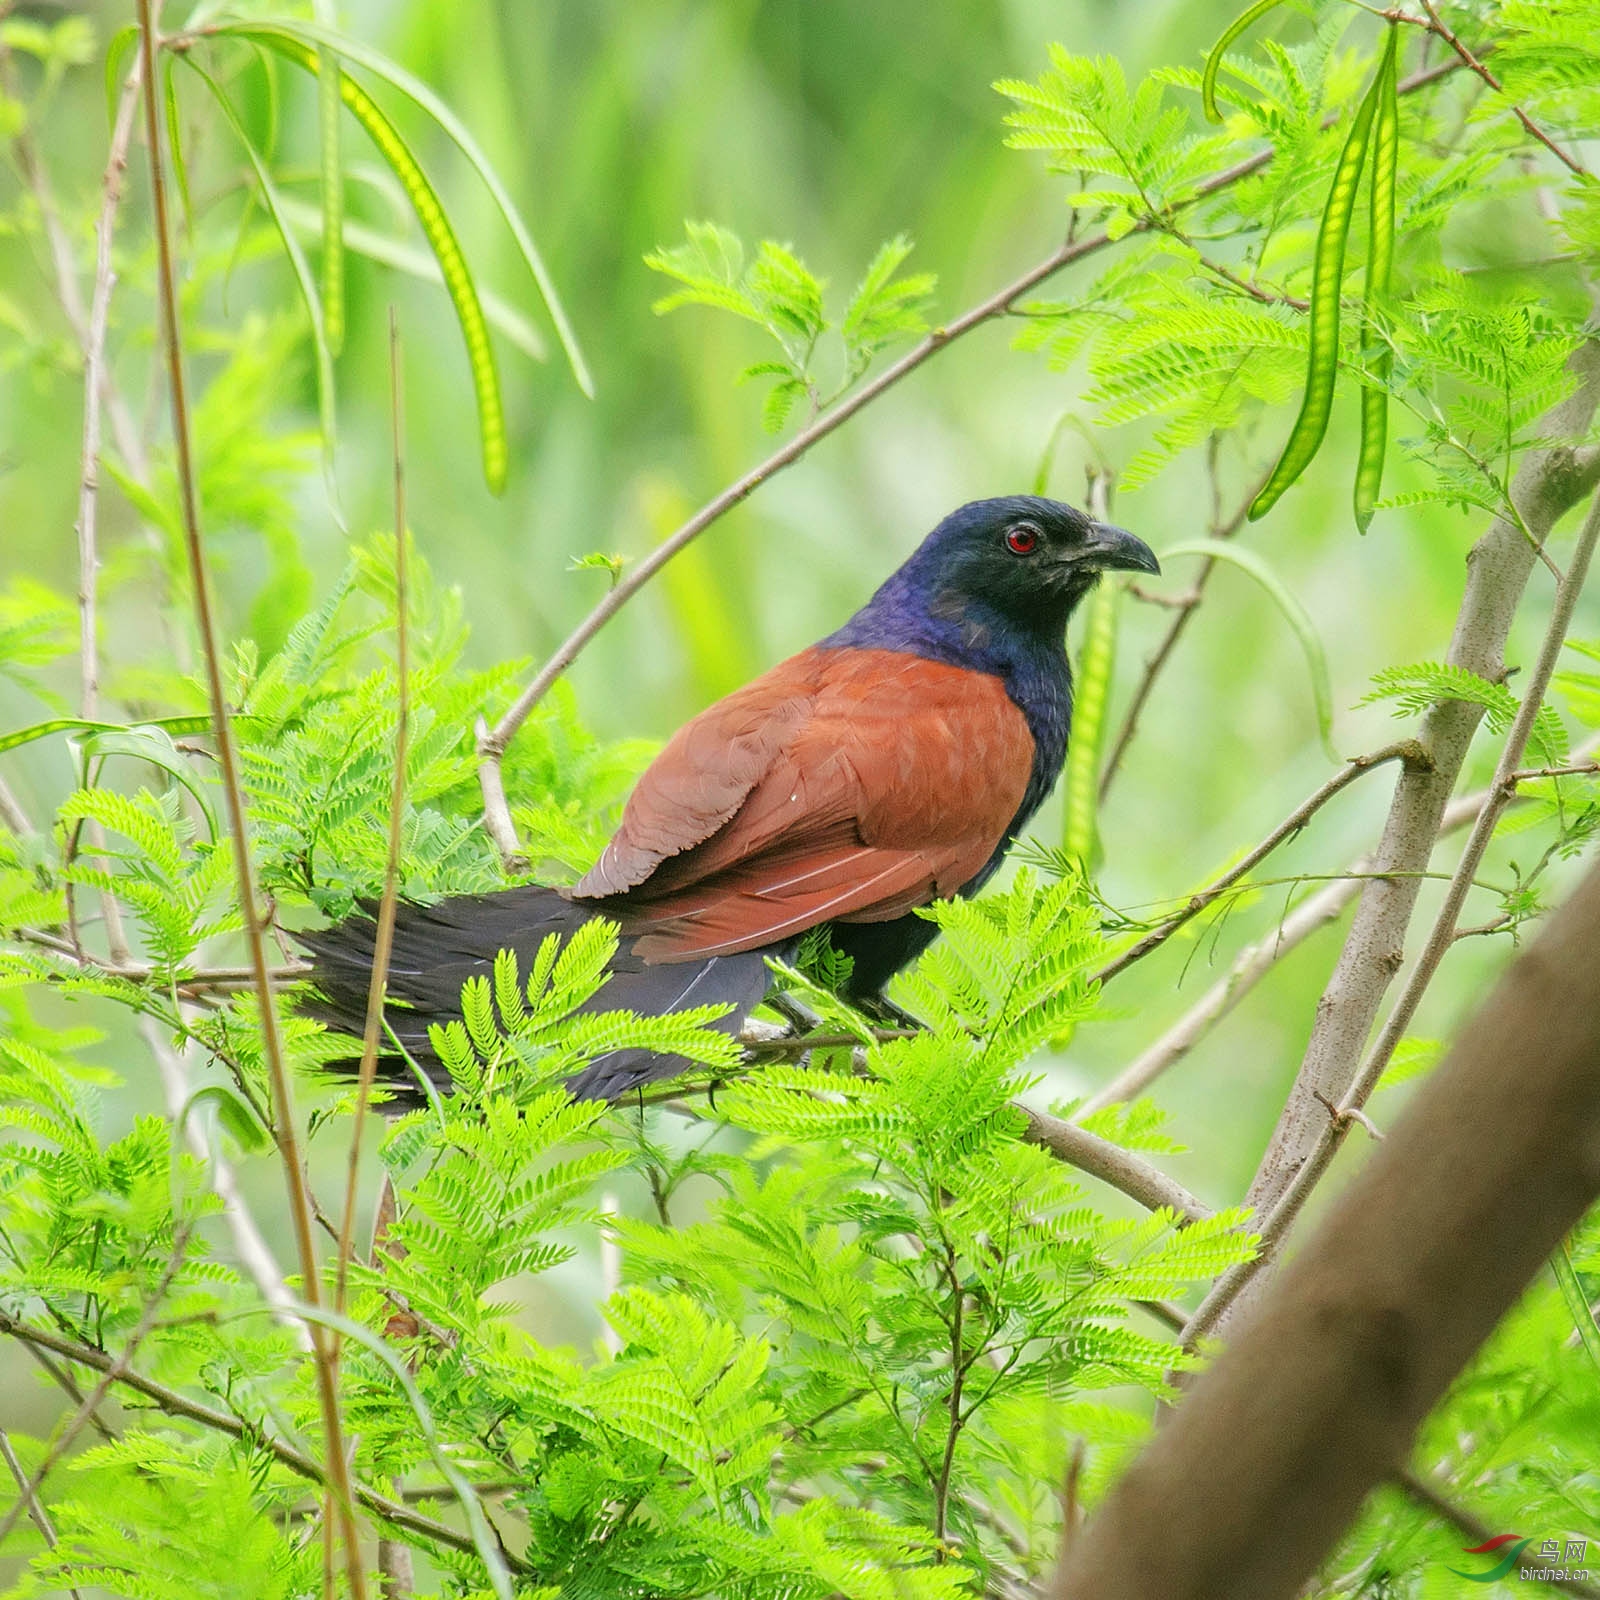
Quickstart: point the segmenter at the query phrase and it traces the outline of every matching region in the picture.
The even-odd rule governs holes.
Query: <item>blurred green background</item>
[[[1067,225],[1060,184],[1035,157],[1003,149],[998,76],[1038,74],[1049,41],[1120,57],[1131,80],[1160,63],[1197,64],[1238,0],[1086,4],[647,0],[550,4],[350,0],[340,24],[426,78],[476,133],[529,218],[582,339],[598,392],[585,400],[558,356],[539,364],[500,340],[513,463],[502,499],[484,490],[468,366],[444,292],[351,255],[348,338],[338,362],[340,529],[304,438],[294,503],[313,590],[325,588],[343,564],[348,539],[389,524],[387,307],[397,306],[406,348],[411,519],[422,554],[461,594],[475,661],[545,656],[602,592],[603,573],[568,571],[571,558],[597,549],[637,558],[696,506],[767,453],[757,388],[732,379],[763,352],[757,331],[693,307],[661,320],[649,308],[663,285],[640,261],[692,217],[791,243],[842,300],[881,241],[904,230],[917,240],[908,268],[939,274],[934,320],[958,313],[1053,248]],[[723,520],[603,632],[572,673],[583,715],[601,735],[661,738],[708,701],[841,622],[944,513],[969,498],[1028,489],[1058,418],[1083,407],[1080,377],[1010,348],[1018,325],[999,322],[959,342]],[[1181,893],[1253,842],[1328,774],[1299,646],[1271,602],[1242,573],[1223,569],[1148,710],[1103,822],[1103,894],[1129,908]],[[1352,407],[1341,406],[1329,447],[1271,517],[1243,533],[1314,615],[1333,665],[1338,749],[1352,755],[1396,736],[1387,709],[1353,709],[1375,669],[1443,654],[1478,519],[1435,508],[1381,515],[1361,540],[1346,509]],[[22,572],[72,594],[82,381],[37,238],[0,235],[0,312],[26,331],[0,371],[0,582]],[[1324,931],[1297,952],[1155,1090],[1189,1152],[1162,1160],[1208,1203],[1231,1203],[1247,1184],[1299,1057],[1338,934]],[[1271,927],[1288,889],[1236,910],[1213,936],[1178,940],[1107,993],[1108,1018],[1048,1065],[1050,1094],[1101,1084],[1198,996],[1242,943]],[[481,281],[549,330],[489,198],[438,131],[402,104],[394,112],[441,192]],[[65,76],[34,134],[76,239],[86,243],[105,152],[106,107],[98,60]],[[132,285],[115,304],[112,347],[137,420],[159,440],[165,409],[147,379],[152,333],[145,160],[137,140],[121,234]],[[1205,534],[1210,491],[1194,451],[1114,510],[1157,549]],[[1389,785],[1380,775],[1341,797],[1283,857],[1282,871],[1336,872],[1377,835]],[[244,165],[194,82],[179,80],[195,210],[236,209]],[[250,629],[252,598],[282,556],[261,527],[213,528],[230,635]],[[206,318],[298,317],[298,297],[280,255],[243,260]],[[277,166],[290,193],[315,204],[315,91],[284,72]],[[1458,947],[1417,1025],[1422,1034],[1448,1033],[1501,955],[1489,940]],[[266,367],[278,432],[308,435],[317,425],[311,362],[303,339]],[[107,605],[107,652],[115,670],[134,670],[156,629],[136,581]],[[37,815],[72,781],[63,750],[42,745],[6,761],[7,777]],[[1128,602],[1118,654],[1118,710],[1171,613]],[[394,231],[403,216],[364,176],[377,165],[346,121],[350,214]],[[1230,508],[1282,440],[1285,416],[1222,458]],[[1089,447],[1069,428],[1057,453],[1052,492],[1078,499]],[[104,541],[112,561],[141,539],[133,509],[107,489]],[[0,681],[0,728],[37,719],[39,706]],[[268,117],[259,74],[236,88],[254,127]],[[1141,442],[1133,430],[1097,436],[1113,466]],[[88,9],[101,43],[131,12],[108,4]],[[27,203],[9,166],[0,170],[0,210]],[[1513,660],[1526,660],[1541,600],[1514,637]],[[1194,563],[1175,560],[1163,588],[1179,593]],[[1600,632],[1593,598],[1575,632]],[[1034,831],[1059,835],[1058,801]],[[254,619],[281,631],[286,610]]]

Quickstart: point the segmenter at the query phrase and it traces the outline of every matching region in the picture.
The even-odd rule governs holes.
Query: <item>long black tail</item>
[[[444,1090],[449,1078],[428,1037],[429,1025],[459,1017],[461,986],[474,975],[491,975],[497,951],[511,949],[526,973],[540,944],[551,933],[570,935],[593,915],[550,889],[531,885],[485,895],[450,898],[432,905],[400,904],[388,974],[386,1020],[410,1057]],[[582,1010],[627,1010],[650,1016],[701,1004],[731,1003],[735,1009],[715,1025],[733,1034],[766,992],[770,975],[760,950],[670,964],[647,964],[634,953],[632,939],[622,938],[607,981]],[[373,904],[329,929],[295,935],[312,954],[314,995],[303,1010],[336,1030],[359,1038],[364,1027],[376,928]],[[569,1083],[578,1098],[617,1099],[644,1083],[673,1076],[690,1065],[683,1057],[628,1048],[597,1058]],[[401,1093],[413,1081],[386,1038],[379,1070]]]

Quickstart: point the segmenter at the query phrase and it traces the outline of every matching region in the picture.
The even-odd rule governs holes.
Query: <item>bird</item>
[[[548,934],[568,935],[596,915],[613,919],[620,937],[605,982],[584,1008],[652,1015],[717,1002],[731,1009],[714,1025],[735,1034],[772,985],[770,958],[792,959],[809,930],[825,927],[834,950],[849,958],[844,998],[882,1006],[884,985],[937,937],[937,925],[917,912],[937,899],[975,895],[991,877],[1061,775],[1073,708],[1066,631],[1071,614],[1105,571],[1160,572],[1158,560],[1144,540],[1065,503],[1027,494],[971,501],[944,518],[868,601],[837,630],[711,705],[678,730],[636,782],[615,832],[587,873],[567,888],[534,884],[398,907],[386,989],[388,1027],[418,1067],[449,1086],[428,1027],[460,1015],[461,986],[511,949],[524,972]],[[368,901],[338,925],[298,936],[312,957],[310,1014],[348,1035],[362,1033],[374,953],[376,904]],[[598,1057],[567,1082],[574,1097],[615,1101],[686,1068],[684,1058],[629,1047]]]

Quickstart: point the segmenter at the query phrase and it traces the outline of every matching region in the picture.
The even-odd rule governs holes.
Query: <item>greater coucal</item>
[[[827,924],[834,947],[851,958],[850,996],[867,1000],[935,938],[937,927],[914,911],[938,898],[973,894],[989,879],[1059,776],[1068,742],[1072,686],[1064,633],[1071,612],[1105,569],[1159,571],[1153,552],[1135,536],[1047,498],[1015,496],[972,502],[949,515],[845,626],[705,710],[677,732],[636,784],[617,831],[592,868],[570,889],[527,886],[400,907],[388,976],[389,1024],[422,1067],[440,1071],[427,1026],[458,1014],[463,982],[491,970],[497,950],[515,950],[524,972],[543,938],[602,914],[620,924],[620,949],[591,1007],[651,1014],[713,1002],[734,1007],[718,1026],[734,1032],[769,989],[768,956],[790,956],[806,931]],[[371,910],[303,939],[315,956],[313,1012],[346,1032],[361,1032],[376,931]],[[682,1058],[622,1049],[592,1062],[570,1085],[579,1097],[612,1098],[683,1068]]]

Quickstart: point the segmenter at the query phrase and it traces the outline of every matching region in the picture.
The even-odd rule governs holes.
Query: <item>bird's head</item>
[[[1125,570],[1159,573],[1159,564],[1151,549],[1131,532],[1099,521],[1070,505],[1040,497],[1019,495],[972,502],[951,513],[930,533],[901,572],[934,616],[988,615],[1035,631],[1059,631],[1080,599],[1091,589],[1102,571]]]

